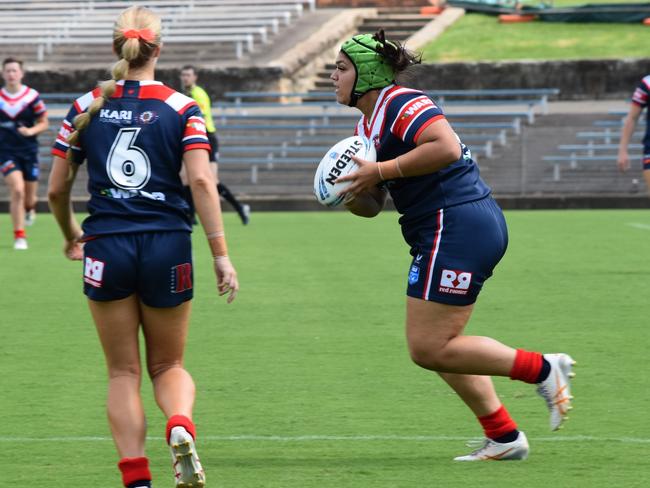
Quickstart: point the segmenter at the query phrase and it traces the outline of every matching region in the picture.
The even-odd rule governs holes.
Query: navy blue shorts
[[[23,179],[26,181],[37,181],[40,173],[38,159],[38,153],[28,151],[20,155],[0,152],[0,171],[5,177],[15,171],[21,171],[23,174]]]
[[[483,199],[439,210],[429,218],[420,220],[415,224],[405,224],[402,228],[403,236],[411,247],[412,262],[409,269],[407,295],[414,298],[454,305],[468,305],[475,302],[484,283],[492,274],[493,270],[505,253],[508,242],[507,226],[501,209],[490,196]]]
[[[99,236],[87,241],[84,246],[84,292],[90,299],[98,301],[108,301],[122,299],[136,293],[141,301],[150,307],[173,307],[193,298],[193,280],[191,238],[189,232],[153,232]]]

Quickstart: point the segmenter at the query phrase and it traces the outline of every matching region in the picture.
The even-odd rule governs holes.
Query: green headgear
[[[395,72],[380,52],[383,47],[383,43],[370,34],[361,34],[353,37],[342,44],[341,50],[349,57],[355,68],[356,72],[356,76],[355,83],[353,87],[349,106],[356,106],[359,98],[367,92],[373,89],[381,89],[395,82]]]

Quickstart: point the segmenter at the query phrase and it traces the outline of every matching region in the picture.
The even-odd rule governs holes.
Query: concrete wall
[[[412,72],[407,74],[410,85],[422,89],[475,89],[498,88],[557,88],[561,90],[560,99],[573,100],[588,99],[613,99],[630,97],[642,77],[650,73],[650,58],[638,59],[546,61],[511,62],[463,62],[428,64],[415,67]]]
[[[353,7],[357,8],[360,7],[402,7],[421,6],[432,5],[428,0],[317,0],[317,5],[319,8],[328,7],[346,7],[344,8]]]
[[[490,63],[486,62],[443,63],[419,65],[406,75],[408,85],[423,89],[535,88],[557,87],[561,90],[560,99],[570,100],[591,99],[622,99],[630,97],[636,85],[644,75],[650,73],[650,58],[638,59],[555,61],[507,62]],[[227,91],[273,91],[296,84],[287,82],[301,72],[295,65],[288,70],[280,66],[256,68],[225,68],[200,71],[200,82],[214,98],[219,98]],[[106,79],[109,75],[107,70],[86,70],[82,71],[56,71],[28,72],[25,82],[42,92],[84,92],[92,88],[98,80]],[[173,87],[177,87],[179,70],[158,70],[157,78]]]
[[[265,67],[263,68],[227,68],[208,70],[199,70],[199,82],[214,99],[221,98],[226,91],[275,91],[280,89],[283,71],[280,67]],[[25,83],[44,93],[64,92],[79,93],[88,91],[96,86],[97,82],[109,78],[110,74],[108,70],[52,71],[30,71],[26,74]],[[179,79],[180,69],[159,69],[156,73],[156,79],[176,89],[180,88]]]

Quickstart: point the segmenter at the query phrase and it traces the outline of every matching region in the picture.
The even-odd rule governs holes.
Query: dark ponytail
[[[386,41],[384,29],[378,29],[372,38],[378,42],[377,51],[381,54],[398,75],[410,67],[421,63],[421,54],[414,53],[408,50],[398,41]]]

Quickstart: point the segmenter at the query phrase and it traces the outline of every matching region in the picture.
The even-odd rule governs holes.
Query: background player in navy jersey
[[[232,193],[227,186],[220,181],[218,175],[218,157],[219,143],[212,115],[210,98],[204,89],[196,84],[198,77],[195,66],[187,65],[181,69],[181,75],[180,77],[184,93],[196,101],[200,108],[206,124],[207,135],[211,145],[210,160],[217,183],[217,189],[219,193],[224,199],[230,203],[238,214],[243,224],[247,225],[250,218],[250,209],[249,205],[240,203]],[[189,188],[185,186],[187,199],[193,214],[193,205]],[[184,173],[180,173],[183,180],[184,178]]]
[[[3,61],[2,68],[4,86],[0,91],[0,169],[10,190],[10,210],[14,231],[14,249],[23,250],[28,248],[24,226],[32,224],[35,218],[35,211],[39,171],[38,160],[38,144],[36,136],[48,128],[48,122],[46,108],[37,91],[23,84],[23,62],[14,58],[8,58]]]
[[[335,85],[337,101],[357,108],[363,113],[355,132],[376,146],[378,164],[354,158],[361,168],[338,181],[351,181],[345,193],[348,210],[370,218],[380,211],[389,192],[401,217],[399,221],[413,259],[408,272],[406,334],[411,357],[419,366],[436,372],[452,387],[478,418],[485,432],[486,441],[469,455],[457,457],[458,461],[506,459],[526,459],[529,449],[528,442],[499,400],[489,376],[506,376],[537,385],[550,410],[552,431],[558,429],[570,407],[569,379],[574,361],[566,354],[542,354],[509,347],[490,338],[462,335],[482,286],[506,251],[508,237],[505,220],[488,187],[480,178],[478,167],[435,103],[421,92],[395,84],[395,76],[419,60],[397,43],[385,41],[383,30],[374,35],[357,35],[343,44],[331,77]]]
[[[621,133],[617,165],[621,171],[627,171],[630,167],[630,163],[628,151],[628,146],[636,127],[639,118],[644,109],[650,104],[650,75],[647,75],[641,80],[633,94],[632,101],[629,112],[625,120]],[[650,192],[650,117],[647,113],[646,118],[646,129],[643,141],[643,173],[648,191]]]
[[[237,275],[228,257],[218,196],[208,157],[210,148],[199,106],[190,98],[154,80],[154,69],[161,50],[160,19],[148,9],[133,6],[120,14],[113,31],[113,49],[120,59],[113,67],[111,79],[76,100],[65,119],[53,148],[54,159],[49,188],[50,205],[65,238],[65,254],[72,259],[84,259],[84,287],[106,358],[109,375],[107,408],[110,426],[120,458],[119,465],[125,487],[151,487],[151,476],[145,451],[145,419],[140,392],[141,369],[137,334],[141,325],[146,343],[146,366],[153,383],[156,401],[168,420],[166,436],[171,449],[177,487],[204,486],[205,476],[195,449],[195,428],[191,417],[196,390],[192,379],[183,366],[183,353],[188,329],[193,277],[189,219],[178,171],[184,161],[197,209],[213,255],[220,296],[229,293],[228,302],[234,300],[238,287]],[[86,160],[88,166],[89,214],[80,230],[70,206],[70,192],[78,167]]]

